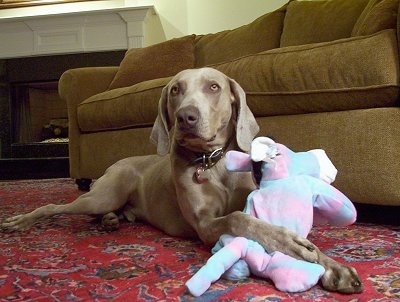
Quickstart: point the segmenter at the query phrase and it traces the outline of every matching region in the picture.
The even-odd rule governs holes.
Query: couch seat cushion
[[[168,77],[142,82],[132,86],[110,90],[93,96],[79,104],[77,112],[78,124],[82,132],[91,132],[132,128],[136,127],[149,126],[153,124],[158,112],[158,102],[161,95],[162,88],[170,81],[171,77]]]
[[[259,53],[255,55],[248,56],[229,62],[212,66],[238,81],[246,92],[248,105],[256,116],[268,116],[346,110],[394,106],[398,105],[399,85],[398,55],[396,35],[394,30],[389,29],[369,36],[355,37],[329,42],[281,48]]]
[[[262,133],[266,133],[272,136],[278,141],[284,142],[289,147],[295,150],[308,150],[316,148],[323,148],[335,165],[339,172],[333,185],[349,197],[353,202],[396,206],[400,207],[400,196],[399,183],[400,167],[398,163],[398,150],[400,150],[400,108],[391,107],[334,112],[327,112],[311,114],[279,116],[258,119]]]

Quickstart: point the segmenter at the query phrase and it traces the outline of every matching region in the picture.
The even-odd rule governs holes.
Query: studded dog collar
[[[199,157],[194,160],[194,164],[196,165],[196,170],[194,174],[194,177],[196,181],[200,184],[202,184],[208,181],[208,176],[203,173],[215,165],[224,155],[224,150],[223,148],[219,148],[209,153],[202,153]]]

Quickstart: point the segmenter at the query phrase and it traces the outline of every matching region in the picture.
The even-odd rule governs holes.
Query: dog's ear
[[[151,132],[150,139],[157,147],[157,153],[160,155],[165,155],[169,152],[170,146],[169,128],[168,121],[167,104],[169,85],[166,85],[163,89],[161,95],[158,106],[158,114],[157,116]]]
[[[237,110],[236,117],[237,115],[236,133],[236,137],[239,148],[247,153],[250,149],[251,143],[254,138],[259,131],[259,127],[256,121],[254,116],[248,106],[247,106],[245,93],[241,86],[233,79],[229,79],[231,90],[236,101],[236,106]]]

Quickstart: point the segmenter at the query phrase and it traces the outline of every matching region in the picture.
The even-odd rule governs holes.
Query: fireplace
[[[14,83],[10,85],[11,94],[11,133],[12,139],[11,152],[11,156],[15,158],[34,157],[68,157],[68,118],[67,107],[64,101],[59,97],[57,89],[58,81],[43,81],[41,82]]]
[[[128,48],[144,47],[153,37],[153,43],[158,42],[160,30],[160,22],[153,22],[157,19],[153,0],[130,1],[93,1],[89,3],[79,2],[67,5],[47,5],[45,10],[39,6],[28,10],[17,8],[9,10],[8,14],[0,15],[0,179],[20,178],[15,173],[18,169],[23,177],[34,178],[48,177],[41,173],[49,164],[56,170],[61,167],[67,172],[55,176],[68,176],[68,123],[67,106],[58,96],[58,81],[63,72],[72,68],[95,66],[118,66]],[[153,31],[148,31],[147,24],[151,24]],[[33,169],[27,169],[28,163]],[[149,18],[154,21],[148,23]]]
[[[1,110],[9,113],[9,130],[7,139],[7,132],[1,134],[1,142],[9,141],[9,146],[2,145],[2,158],[33,158],[56,157],[68,157],[68,116],[66,103],[58,95],[58,80],[63,72],[68,69],[91,66],[118,66],[123,57],[125,51],[111,51],[107,52],[34,57],[5,60],[5,77],[7,81],[8,93],[9,98],[8,103],[9,108]],[[5,107],[5,101],[1,105]]]
[[[115,51],[32,57],[0,60],[0,149],[1,153],[0,162],[0,179],[30,178],[69,177],[68,148],[68,123],[67,104],[58,96],[58,81],[63,72],[69,69],[74,68],[93,66],[118,66],[124,56],[125,50]]]

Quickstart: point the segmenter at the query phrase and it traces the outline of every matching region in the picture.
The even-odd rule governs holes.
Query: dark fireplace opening
[[[51,177],[69,177],[68,151],[68,121],[67,106],[58,94],[58,81],[65,70],[74,68],[104,66],[118,66],[125,55],[125,50],[32,57],[7,59],[0,59],[0,179],[42,178]]]
[[[11,146],[11,152],[13,156],[17,158],[36,157],[68,157],[68,116],[66,103],[59,97],[58,90],[58,81],[37,81],[33,82],[11,83],[10,87],[11,93],[11,117],[13,142]]]
[[[47,158],[68,157],[68,121],[67,106],[58,94],[58,80],[66,70],[74,68],[102,66],[118,66],[125,55],[125,50],[45,56],[10,59],[0,59],[0,117],[2,129],[0,133],[0,143],[1,159],[10,158]]]

